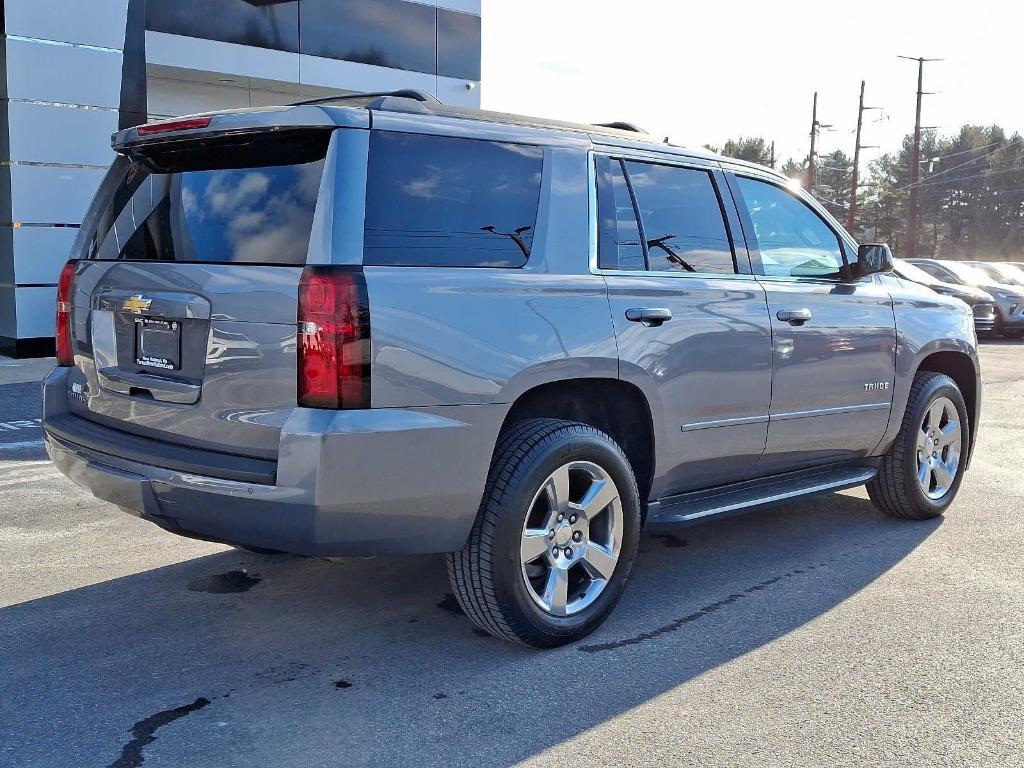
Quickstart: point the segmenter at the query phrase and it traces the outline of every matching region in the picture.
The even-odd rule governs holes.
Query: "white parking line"
[[[41,440],[0,443],[0,451],[22,449],[36,447],[42,447],[45,441]]]
[[[13,461],[6,465],[0,465],[0,470],[13,470],[30,469],[33,467],[42,467],[48,465],[52,465],[52,461],[48,459],[43,459],[39,460]]]
[[[41,429],[41,418],[34,418],[32,419],[15,420],[7,422],[0,422],[0,431],[15,431],[23,429]]]

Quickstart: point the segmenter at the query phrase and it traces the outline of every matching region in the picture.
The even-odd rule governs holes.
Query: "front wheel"
[[[479,513],[464,550],[448,555],[448,570],[453,591],[466,614],[476,625],[495,636],[529,646],[549,649],[587,636],[605,620],[622,594],[635,556],[640,526],[639,500],[635,478],[624,453],[609,436],[591,426],[552,419],[531,419],[512,426],[500,436]]]
[[[947,375],[931,372],[919,372],[913,382],[901,429],[892,445],[881,461],[878,474],[868,485],[869,498],[880,510],[891,516],[919,520],[929,519],[941,515],[954,499],[960,486],[969,451],[969,426],[965,402],[956,383]]]

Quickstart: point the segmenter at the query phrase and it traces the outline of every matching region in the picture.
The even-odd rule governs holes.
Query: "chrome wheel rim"
[[[929,499],[936,500],[942,498],[954,484],[960,464],[962,441],[962,430],[958,412],[954,403],[947,397],[940,397],[933,401],[925,413],[917,434],[917,480],[922,491]]]
[[[592,604],[605,589],[615,571],[621,548],[623,517],[620,495],[614,482],[604,469],[592,462],[576,461],[562,465],[547,477],[533,498],[522,532],[520,559],[522,575],[529,595],[540,608],[551,615],[563,617],[578,613]]]

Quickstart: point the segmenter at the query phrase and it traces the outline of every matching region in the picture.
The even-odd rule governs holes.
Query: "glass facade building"
[[[109,138],[118,128],[152,119],[203,111],[272,105],[344,91],[376,91],[418,87],[447,103],[480,106],[481,0],[0,0],[0,353],[30,355],[52,350],[55,283],[87,206],[113,156]]]

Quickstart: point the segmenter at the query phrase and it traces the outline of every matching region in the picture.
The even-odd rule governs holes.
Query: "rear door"
[[[754,270],[766,291],[772,326],[773,350],[772,395],[767,447],[759,466],[759,475],[799,469],[865,456],[873,450],[885,432],[889,419],[895,376],[895,324],[891,296],[872,276],[853,281],[843,280],[844,249],[848,262],[857,258],[851,247],[819,210],[772,178],[737,175],[731,179],[740,209]]]
[[[752,477],[765,444],[771,388],[771,333],[763,289],[750,273],[741,238],[738,253],[733,241],[739,227],[726,185],[716,166],[698,161],[690,163],[598,155],[597,162],[599,229],[598,268],[606,276],[610,306],[619,349],[621,377],[638,385],[659,408],[665,423],[665,443],[658,445],[655,498]]]
[[[330,240],[323,232],[327,212],[316,206],[332,204],[337,148],[330,129],[252,135],[206,143],[181,142],[171,150],[141,148],[133,159],[118,158],[75,245],[82,260],[75,286],[73,334],[78,371],[72,372],[70,403],[75,414],[105,425],[150,438],[222,452],[268,458],[276,458],[280,428],[296,403],[296,311],[299,279],[307,260],[330,260]],[[364,131],[337,131],[350,136]]]

